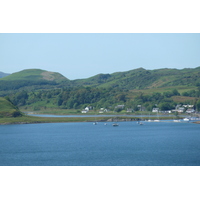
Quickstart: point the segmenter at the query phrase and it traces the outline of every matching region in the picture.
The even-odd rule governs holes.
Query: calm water
[[[155,122],[146,122],[141,126],[133,122],[119,122],[119,126],[114,128],[110,122],[105,127],[104,123],[98,123],[98,126],[91,123],[72,123],[38,124],[14,125],[0,125],[0,165],[3,166],[88,166],[191,166],[200,166],[200,125],[191,123]]]

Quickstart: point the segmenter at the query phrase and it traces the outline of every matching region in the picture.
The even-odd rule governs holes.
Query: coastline
[[[30,124],[49,123],[61,123],[78,122],[93,122],[95,121],[94,117],[56,117],[44,117],[26,116],[22,116],[24,117],[10,118],[0,118],[0,125],[17,124]],[[108,116],[109,117],[98,117],[98,122],[111,122],[115,120],[117,118]],[[118,121],[135,121],[139,120],[138,118],[128,117],[117,117]]]
[[[96,121],[101,122],[111,122],[116,121],[116,120],[120,122],[127,121],[145,121],[150,119],[151,120],[155,120],[158,118],[154,117],[141,117],[143,118],[137,117],[119,116],[119,115],[115,117],[112,117],[108,115],[108,116],[93,118],[95,117],[45,117],[27,116],[18,117],[14,118],[15,117],[9,118],[0,118],[0,125],[19,124],[30,124],[49,123],[61,123],[80,122],[92,122]],[[163,120],[173,120],[173,118],[164,116],[166,117],[161,117],[158,119]],[[193,123],[200,124],[200,121],[194,121],[196,122],[191,122]]]

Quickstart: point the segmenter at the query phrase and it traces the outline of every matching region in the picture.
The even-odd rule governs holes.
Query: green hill
[[[7,91],[6,92],[6,94],[13,90],[21,89],[26,90],[45,89],[50,89],[55,88],[63,84],[64,83],[69,81],[67,78],[60,74],[55,72],[51,72],[39,69],[27,69],[29,70],[25,70],[18,72],[14,73],[10,75],[0,79],[0,91]],[[1,92],[4,94],[1,95],[5,95],[5,92]]]
[[[146,89],[159,88],[173,86],[199,86],[200,84],[200,67],[196,67],[198,68],[191,69],[191,68],[179,70],[177,69],[167,69],[167,68],[155,70],[146,70],[142,68],[140,68],[132,70],[125,72],[119,72],[111,74],[99,74],[95,76],[85,79],[74,80],[73,83],[75,85],[91,86],[98,87],[119,87],[119,88],[131,90],[136,89]]]
[[[163,90],[180,89],[184,92],[184,90],[188,90],[194,89],[200,86],[200,67],[195,68],[188,68],[179,70],[177,69],[170,69],[166,68],[153,70],[148,70],[141,68],[123,72],[118,72],[110,74],[99,74],[95,76],[85,79],[69,80],[59,73],[51,72],[39,69],[30,69],[17,72],[5,77],[0,79],[0,96],[4,96],[9,95],[16,91],[22,91],[24,90],[28,92],[33,91],[44,89],[70,88],[79,87],[83,87],[114,88],[123,89],[131,91],[136,90],[148,90],[153,92],[156,90],[159,92],[163,92]]]
[[[39,69],[26,69],[28,70],[23,70],[19,72],[14,73],[1,79],[2,80],[8,81],[25,80],[32,80],[37,81],[41,80],[52,81],[56,81],[54,82],[59,83],[63,81],[67,80],[67,78],[60,74],[55,72],[51,72]]]
[[[0,97],[0,118],[5,117],[17,117],[22,115],[22,114],[18,109],[17,107],[12,104],[9,100],[9,99],[4,98]]]

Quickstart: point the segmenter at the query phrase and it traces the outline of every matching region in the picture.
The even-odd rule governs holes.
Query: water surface
[[[163,122],[158,123],[154,122],[144,122],[144,125],[139,125],[135,122],[119,122],[119,127],[113,127],[111,122],[106,125],[102,122],[97,125],[88,122],[86,123],[61,123],[39,124],[9,125],[0,125],[0,165],[3,166],[88,166],[196,166],[200,166],[200,124]]]

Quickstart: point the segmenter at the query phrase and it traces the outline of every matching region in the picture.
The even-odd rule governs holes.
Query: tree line
[[[21,106],[41,105],[51,107],[66,109],[82,109],[88,106],[98,109],[103,107],[109,109],[114,110],[117,105],[125,105],[125,108],[131,108],[136,111],[142,108],[137,105],[142,105],[147,111],[151,111],[154,107],[158,107],[162,110],[169,110],[174,109],[177,104],[178,103],[173,101],[172,96],[178,96],[182,95],[189,96],[200,98],[200,90],[197,91],[193,90],[190,91],[185,95],[185,93],[181,94],[175,89],[173,90],[161,93],[157,92],[149,95],[141,93],[133,97],[130,95],[130,91],[117,88],[104,88],[82,87],[78,87],[74,88],[67,88],[59,89],[43,90],[27,92],[25,90],[9,95],[10,100],[16,105],[20,107]]]

